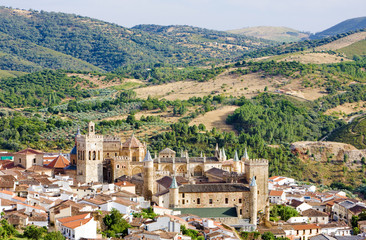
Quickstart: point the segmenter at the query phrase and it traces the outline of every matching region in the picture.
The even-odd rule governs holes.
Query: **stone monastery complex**
[[[102,182],[113,182],[122,177],[131,180],[135,180],[137,190],[148,200],[159,203],[159,205],[175,209],[186,208],[223,208],[235,205],[239,217],[246,219],[251,219],[252,224],[256,224],[257,211],[265,212],[268,207],[268,161],[263,159],[255,160],[249,159],[247,152],[240,160],[236,152],[233,160],[227,160],[224,149],[216,148],[214,156],[210,157],[203,156],[197,157],[190,157],[188,152],[182,152],[180,157],[176,157],[176,152],[168,148],[161,151],[153,158],[147,148],[133,135],[123,143],[119,137],[109,137],[95,134],[95,123],[89,122],[87,135],[81,135],[79,131],[75,138],[75,145],[71,152],[70,158],[72,165],[76,166],[76,180],[81,183]],[[174,177],[169,190],[159,191],[156,182],[167,176]],[[186,178],[189,182],[181,186],[177,184],[176,177]],[[216,175],[221,175],[226,182],[215,181]],[[143,181],[138,182],[139,176]]]

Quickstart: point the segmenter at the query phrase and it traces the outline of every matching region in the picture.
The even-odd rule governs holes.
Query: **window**
[[[118,165],[117,163],[116,168],[119,169],[120,167],[119,163]]]
[[[34,164],[36,164],[36,158],[34,158],[33,161]]]
[[[200,198],[197,198],[197,204],[200,204]]]
[[[240,209],[240,215],[242,215],[242,209]]]
[[[228,198],[225,198],[225,204],[228,204],[228,200],[229,202]]]
[[[185,204],[185,200],[183,198],[182,202],[183,206]]]
[[[183,192],[182,194],[182,198],[185,198],[185,194]]]
[[[19,163],[21,163],[21,158],[19,158]]]
[[[213,200],[211,199],[209,199],[209,204],[213,204]]]
[[[240,197],[239,199],[239,203],[242,203],[242,199]]]

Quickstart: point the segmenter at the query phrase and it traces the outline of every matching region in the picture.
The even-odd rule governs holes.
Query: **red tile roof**
[[[115,185],[123,187],[124,186],[135,186],[135,185],[131,183],[126,181],[121,181],[123,182],[119,182],[115,183]]]
[[[1,190],[3,191],[0,191],[0,193],[2,193],[13,196],[14,193],[10,191],[5,190]]]
[[[63,168],[67,167],[70,163],[70,161],[61,155],[59,155],[59,156],[55,158],[52,162],[47,165],[48,167],[57,168]]]
[[[124,144],[123,142],[123,147],[132,148],[136,148],[143,147],[143,145],[132,133],[132,136],[128,139],[127,140]]]
[[[319,229],[320,227],[315,224],[300,224],[298,225],[290,225],[292,226],[294,230],[300,230],[315,229]]]
[[[70,222],[64,223],[62,225],[68,228],[74,229],[83,225],[84,225],[89,222],[89,221],[93,219],[92,217],[90,218],[79,220],[74,221]]]
[[[269,194],[269,196],[282,196],[283,192],[284,191],[281,191],[271,190]]]
[[[69,217],[65,217],[57,219],[57,221],[59,221],[61,223],[73,222],[74,221],[85,219],[89,216],[89,213],[84,213],[86,214],[82,214]]]
[[[43,154],[43,152],[40,152],[40,151],[29,148],[22,150],[16,153],[17,154]]]

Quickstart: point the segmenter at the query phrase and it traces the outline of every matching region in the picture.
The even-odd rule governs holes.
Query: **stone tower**
[[[154,163],[152,158],[151,157],[149,150],[148,149],[145,157],[143,161],[144,166],[143,173],[144,184],[143,187],[143,196],[144,196],[146,200],[152,200],[152,196],[154,193]]]
[[[253,175],[251,182],[249,186],[250,190],[250,223],[256,225],[257,225],[257,214],[258,210],[257,206],[258,198],[258,190],[256,182],[256,179]]]
[[[88,135],[76,135],[77,149],[77,162],[76,160],[77,168],[77,181],[84,183],[98,182],[103,183],[103,135],[95,135],[95,125],[93,122],[89,122],[88,127]]]
[[[257,186],[258,194],[258,204],[257,202],[258,211],[262,211],[264,212],[268,198],[268,160],[264,159],[250,159],[245,161],[245,177],[247,182],[250,183],[253,177],[255,177]]]
[[[172,182],[170,187],[169,190],[169,208],[174,208],[178,207],[179,192],[179,188],[177,183],[176,180],[175,176],[173,176]]]

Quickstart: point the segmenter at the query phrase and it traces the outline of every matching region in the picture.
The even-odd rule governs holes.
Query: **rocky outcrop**
[[[360,150],[356,149],[353,145],[336,142],[316,142],[304,141],[302,142],[296,142],[291,144],[290,148],[292,152],[299,155],[303,158],[308,158],[312,159],[316,161],[325,161],[329,160],[336,161],[343,161],[346,154],[350,161],[360,161],[362,157],[366,157],[366,149]]]

